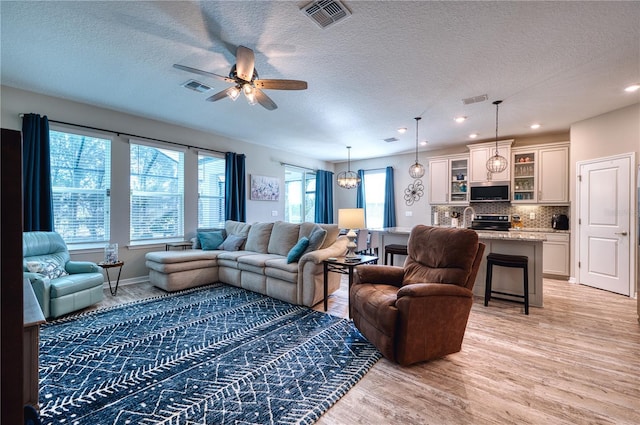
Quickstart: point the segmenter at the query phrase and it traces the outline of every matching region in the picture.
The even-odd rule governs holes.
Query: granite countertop
[[[529,242],[546,241],[546,236],[540,232],[512,231],[509,232],[505,231],[477,231],[478,237],[481,239],[504,240],[526,241]]]
[[[511,232],[531,232],[556,233],[560,233],[569,234],[571,230],[559,230],[551,228],[532,228],[524,227],[520,229],[516,229],[512,228],[508,230]]]

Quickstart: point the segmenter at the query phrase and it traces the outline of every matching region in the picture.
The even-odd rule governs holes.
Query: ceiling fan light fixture
[[[508,164],[507,159],[499,154],[498,147],[498,111],[499,105],[503,102],[500,100],[492,102],[496,107],[496,127],[495,150],[494,155],[487,160],[486,166],[487,170],[491,173],[498,173],[502,172],[507,169]]]
[[[339,187],[347,189],[353,189],[358,187],[361,183],[361,178],[357,173],[350,170],[350,152],[351,146],[347,146],[348,152],[348,163],[347,172],[343,171],[338,174],[336,180]]]
[[[409,167],[409,173],[412,178],[421,178],[425,173],[425,167],[418,162],[418,127],[419,121],[422,117],[415,117],[416,123],[416,136],[415,159],[415,163]]]
[[[241,90],[239,89],[241,88],[236,86],[229,89],[227,93],[228,97],[233,101],[237,100],[238,96],[239,97]]]

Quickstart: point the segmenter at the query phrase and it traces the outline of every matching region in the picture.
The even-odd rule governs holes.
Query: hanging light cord
[[[417,165],[418,163],[418,128],[419,120],[422,118],[420,117],[415,117],[416,123],[416,140],[415,155],[415,159]]]
[[[496,105],[496,128],[495,132],[496,136],[495,141],[496,146],[495,149],[495,155],[498,155],[498,114],[499,104],[503,102],[500,100],[492,102]]]

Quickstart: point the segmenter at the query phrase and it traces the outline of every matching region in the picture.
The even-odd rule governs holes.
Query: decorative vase
[[[115,243],[113,244],[109,244],[105,245],[104,254],[104,262],[113,264],[118,262],[118,245],[119,244]]]

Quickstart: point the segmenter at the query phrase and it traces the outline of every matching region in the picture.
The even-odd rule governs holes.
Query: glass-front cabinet
[[[469,159],[468,155],[459,155],[455,156],[437,157],[429,159],[429,201],[431,205],[440,204],[468,204],[468,181],[469,175],[468,171]]]
[[[531,202],[536,200],[537,168],[536,162],[537,152],[535,151],[528,152],[516,153],[513,156],[513,174],[512,201],[517,202],[522,201]]]
[[[460,158],[458,159],[450,159],[450,192],[449,203],[468,203],[468,158]]]

